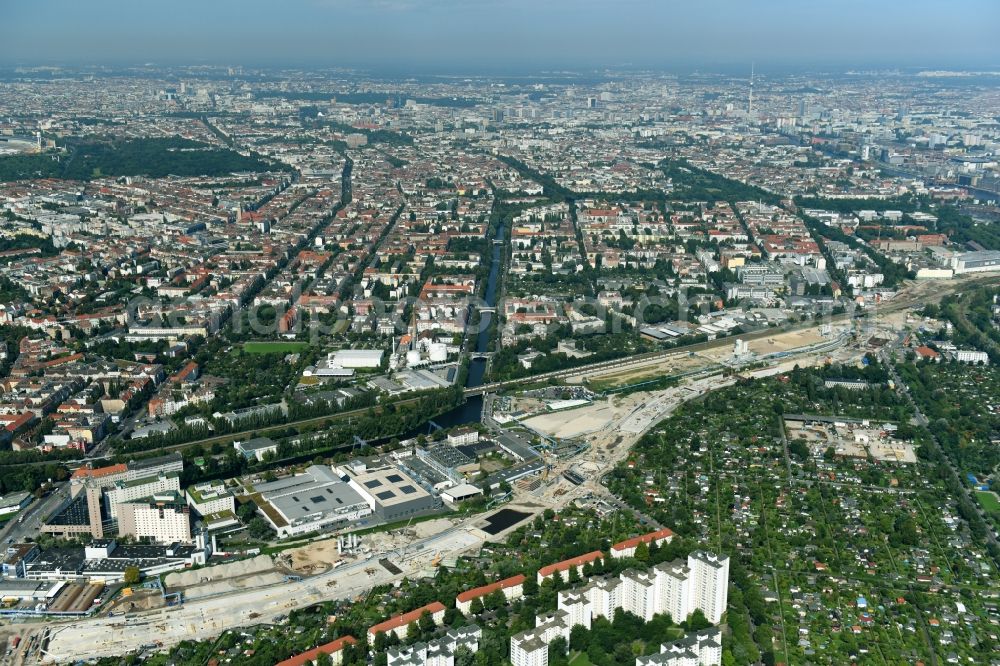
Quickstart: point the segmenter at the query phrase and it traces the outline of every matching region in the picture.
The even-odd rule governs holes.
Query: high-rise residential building
[[[729,558],[704,551],[697,551],[688,556],[688,566],[691,571],[691,596],[689,612],[699,609],[703,612],[708,621],[717,625],[726,609],[728,594]]]
[[[191,542],[190,508],[177,493],[166,493],[118,505],[118,517],[119,535],[130,536],[141,539],[151,539],[159,543]]]
[[[580,590],[587,594],[591,605],[592,612],[594,617],[601,617],[612,619],[616,609],[622,607],[622,586],[620,578],[616,577],[595,578]]]
[[[678,622],[684,620],[689,612],[690,600],[690,568],[680,561],[659,564],[655,566],[657,586],[657,605],[660,613],[667,613]]]
[[[591,627],[591,620],[593,615],[591,603],[589,597],[586,591],[581,589],[577,590],[563,590],[558,593],[558,608],[566,613],[566,621],[571,628],[576,625],[581,625],[588,629]]]
[[[656,589],[656,578],[655,571],[642,571],[631,569],[625,571],[620,575],[621,585],[621,608],[641,618],[645,621],[649,621],[658,611],[657,597],[655,593]]]
[[[548,666],[548,645],[557,637],[562,636],[568,643],[571,628],[569,611],[560,609],[541,616],[536,617],[536,627],[517,634],[511,638],[511,661],[513,666]]]
[[[112,520],[118,519],[118,508],[120,504],[137,500],[159,494],[180,492],[180,476],[178,472],[170,472],[147,477],[117,481],[114,486],[105,490],[104,497],[108,514]]]
[[[637,657],[636,666],[720,666],[722,657],[721,638],[721,630],[717,628],[710,628],[686,636],[673,642],[661,645],[661,652],[652,655]]]
[[[547,645],[557,636],[568,637],[572,627],[578,624],[589,628],[594,617],[613,618],[616,610],[623,609],[649,622],[655,615],[668,614],[676,621],[682,621],[699,609],[711,623],[717,624],[725,610],[728,598],[729,557],[697,550],[689,555],[686,562],[679,560],[659,564],[647,570],[628,569],[617,577],[598,578],[579,588],[558,592],[558,611],[536,618],[536,627],[511,637],[511,661],[516,666],[546,666],[548,662]],[[658,666],[717,666],[722,658],[718,634],[710,632],[663,646],[661,654],[649,657],[650,661],[640,663]],[[567,560],[571,566],[575,566],[575,560]]]
[[[455,666],[455,652],[460,647],[474,653],[478,651],[479,643],[482,633],[480,627],[473,624],[457,628],[448,629],[444,635],[428,642],[418,642],[408,646],[392,648],[387,651],[387,666]]]

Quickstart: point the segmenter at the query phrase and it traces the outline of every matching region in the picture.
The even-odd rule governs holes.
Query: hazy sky
[[[128,63],[311,64],[471,71],[479,67],[514,70],[623,65],[674,67],[739,63],[829,65],[1000,66],[1000,0],[183,0],[4,0],[0,63]]]

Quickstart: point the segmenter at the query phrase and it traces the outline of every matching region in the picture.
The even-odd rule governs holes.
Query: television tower
[[[748,117],[751,117],[753,113],[753,90],[754,68],[754,64],[752,61],[751,68],[751,74],[749,88],[748,111]]]

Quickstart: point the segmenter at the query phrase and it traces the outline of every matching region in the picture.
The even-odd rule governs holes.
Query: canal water
[[[469,398],[465,403],[433,419],[435,423],[445,429],[469,423],[479,422],[481,418],[483,396],[475,396]],[[504,247],[506,221],[502,219],[499,224],[495,238],[502,242],[492,244],[492,256],[484,298],[486,305],[493,308],[496,304],[496,294],[499,284],[499,274],[502,262],[502,254]],[[490,351],[491,338],[488,333],[496,314],[482,311],[479,329],[481,333],[477,338],[475,353],[485,353]],[[474,358],[470,362],[466,383],[467,389],[483,384],[488,361]]]

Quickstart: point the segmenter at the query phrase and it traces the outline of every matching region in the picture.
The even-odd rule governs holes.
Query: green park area
[[[269,342],[247,342],[243,345],[245,353],[256,354],[281,353],[299,352],[308,347],[308,343],[304,342],[286,341],[271,341]]]
[[[977,491],[975,494],[980,503],[986,511],[993,514],[1000,515],[1000,500],[994,492],[990,491]]]

